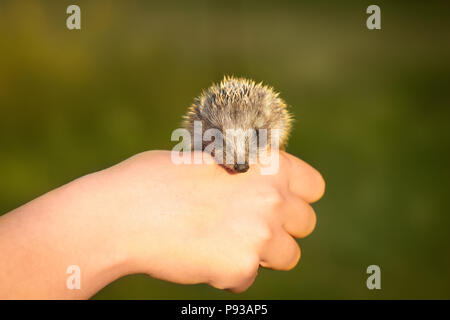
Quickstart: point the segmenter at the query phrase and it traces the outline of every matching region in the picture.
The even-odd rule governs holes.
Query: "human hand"
[[[311,233],[316,223],[315,213],[309,204],[320,199],[324,191],[324,180],[318,172],[306,163],[285,152],[280,152],[280,168],[276,175],[261,175],[256,164],[245,174],[231,175],[215,163],[196,165],[173,165],[169,151],[149,151],[137,155],[113,167],[94,174],[96,181],[105,186],[103,190],[111,201],[108,211],[108,227],[118,242],[114,245],[126,255],[128,273],[145,273],[153,277],[183,284],[206,283],[214,287],[239,292],[247,289],[254,282],[259,266],[288,271],[296,265],[300,257],[300,249],[293,237],[302,238]]]

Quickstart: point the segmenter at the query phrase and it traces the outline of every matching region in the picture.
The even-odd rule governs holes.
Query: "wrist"
[[[49,237],[43,241],[54,244],[52,249],[59,253],[60,261],[53,262],[60,265],[55,267],[63,272],[64,281],[71,275],[65,273],[70,264],[79,267],[81,278],[81,290],[68,290],[67,294],[69,298],[79,298],[84,299],[90,297],[107,285],[117,279],[128,274],[128,260],[127,255],[120,242],[120,230],[121,222],[116,210],[117,202],[113,201],[114,197],[110,190],[112,186],[108,185],[108,177],[101,172],[97,172],[80,178],[51,192],[48,197],[44,197],[48,208],[45,219],[52,232],[45,232]]]
[[[126,212],[123,211],[126,206],[125,194],[121,194],[110,172],[107,169],[102,171],[90,174],[74,182],[74,189],[82,189],[84,194],[86,203],[89,208],[84,211],[85,215],[81,220],[85,222],[85,239],[87,250],[86,254],[90,255],[89,259],[96,262],[93,268],[99,277],[101,273],[104,278],[110,280],[105,285],[112,281],[126,275],[133,273],[133,263],[132,250],[130,250],[130,244],[127,238],[127,231],[128,225]]]
[[[144,252],[147,256],[151,254],[153,241],[142,241],[143,233],[148,240],[153,233],[142,219],[152,219],[150,215],[152,210],[146,206],[148,214],[143,218],[136,190],[131,182],[127,166],[121,163],[112,167],[86,176],[82,178],[85,190],[88,195],[91,210],[89,214],[90,224],[95,226],[95,241],[99,246],[94,248],[99,260],[99,268],[111,281],[129,274],[146,273],[146,269],[142,267],[142,258]],[[145,267],[149,266],[146,260]]]

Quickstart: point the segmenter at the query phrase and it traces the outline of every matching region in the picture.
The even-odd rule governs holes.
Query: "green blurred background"
[[[296,121],[288,151],[310,163],[322,172],[327,182],[326,196],[314,206],[318,215],[317,228],[311,236],[300,241],[303,253],[301,263],[290,273],[262,270],[254,285],[245,293],[237,295],[200,285],[181,286],[138,275],[125,277],[108,286],[94,297],[98,299],[244,298],[271,299],[450,298],[450,217],[448,207],[450,180],[449,80],[450,70],[450,3],[428,1],[317,1],[305,2],[283,1],[162,1],[158,4],[142,1],[18,1],[0,2],[0,213],[4,213],[56,187],[82,175],[110,166],[136,153],[151,149],[169,149],[175,144],[170,141],[171,131],[180,126],[182,114],[201,89],[229,74],[248,77],[273,85],[292,108]],[[366,28],[366,7],[377,3],[381,8],[382,30],[371,31]],[[370,291],[366,286],[366,267],[372,264],[381,266],[382,289]],[[81,31],[66,29],[66,7],[77,3],[81,8]]]

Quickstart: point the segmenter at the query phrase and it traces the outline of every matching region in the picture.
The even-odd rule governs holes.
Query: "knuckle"
[[[220,290],[225,290],[231,287],[226,281],[220,280],[218,281],[211,281],[209,284],[213,287]]]
[[[315,212],[313,208],[309,204],[302,215],[302,219],[297,221],[291,221],[286,223],[285,226],[290,232],[290,234],[296,238],[302,238],[306,237],[311,234],[314,230],[316,226],[317,221],[317,217]]]
[[[316,193],[313,200],[314,202],[317,201],[322,198],[325,192],[326,184],[325,180],[322,174],[316,170],[315,171],[315,177]]]
[[[296,243],[292,248],[292,260],[288,263],[286,265],[284,269],[284,270],[288,271],[293,269],[298,263],[301,257],[301,252],[300,248]]]
[[[242,259],[242,260],[235,264],[232,270],[228,269],[229,270],[219,273],[222,274],[209,284],[218,289],[230,290],[234,292],[240,292],[244,291],[253,283],[258,271],[259,264],[259,260],[255,258]]]
[[[313,232],[316,226],[317,222],[317,216],[314,211],[314,210],[311,209],[311,213],[309,215],[309,220],[310,220],[307,225],[306,232],[305,236],[307,236]]]
[[[269,241],[273,238],[274,234],[273,230],[270,228],[269,224],[266,223],[264,224],[255,230],[255,237],[257,242],[263,244]]]
[[[252,283],[248,283],[243,286],[232,288],[231,287],[229,291],[231,291],[233,293],[238,293],[236,294],[244,292],[250,287]]]
[[[240,262],[234,271],[230,279],[234,279],[231,282],[231,287],[235,288],[242,287],[248,287],[253,282],[256,277],[258,270],[259,264],[259,260],[255,258],[248,258]]]
[[[255,258],[248,258],[243,260],[240,265],[238,269],[238,278],[239,278],[244,281],[251,279],[253,279],[256,275],[258,270],[259,264],[259,259]]]
[[[271,209],[280,206],[284,199],[282,194],[279,190],[275,188],[271,188],[271,189],[263,194],[262,193],[263,203]]]
[[[211,282],[210,285],[215,288],[220,290],[224,290],[228,288],[228,286],[223,282],[219,281],[217,282]]]

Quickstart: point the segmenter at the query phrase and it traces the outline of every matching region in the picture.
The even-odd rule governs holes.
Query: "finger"
[[[313,209],[310,205],[300,198],[290,193],[287,198],[283,205],[284,205],[283,209],[285,218],[283,225],[284,229],[291,235],[297,238],[303,238],[307,236],[314,230],[316,223],[316,215]]]
[[[276,233],[275,237],[268,241],[264,247],[262,252],[260,256],[261,260],[260,264],[261,266],[277,270],[289,270],[293,268],[298,262],[300,258],[301,253],[300,248],[295,240],[283,230],[281,229]]]
[[[310,165],[298,158],[285,152],[280,153],[286,164],[282,164],[288,168],[289,184],[289,189],[294,193],[303,198],[306,202],[311,203],[318,201],[323,196],[325,189],[325,181],[320,173]]]

